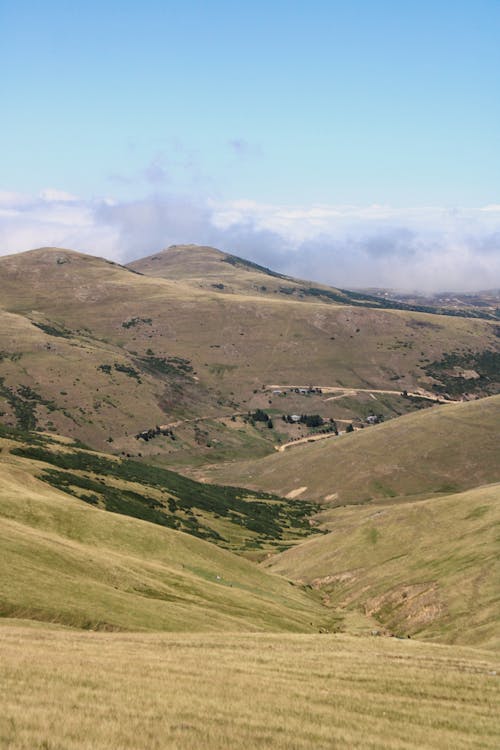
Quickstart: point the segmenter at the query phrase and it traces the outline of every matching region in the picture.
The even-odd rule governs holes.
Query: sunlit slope
[[[283,494],[302,487],[301,496],[339,505],[347,503],[363,503],[373,499],[456,491],[500,480],[499,446],[500,442],[500,395],[481,400],[437,407],[348,434],[313,443],[300,445],[257,461],[225,465],[205,474],[214,480],[241,484]]]
[[[2,616],[55,622],[81,628],[195,631],[287,630],[308,631],[325,622],[325,613],[315,601],[284,580],[266,573],[245,560],[202,540],[146,522],[96,509],[39,481],[18,459],[4,457],[0,463],[0,612]]]
[[[320,536],[274,558],[265,564],[269,569],[320,589],[330,605],[351,612],[358,610],[372,617],[392,633],[417,635],[444,642],[477,645],[500,646],[500,484],[495,484],[458,494],[431,498],[427,500],[359,508],[339,508],[325,512],[322,517],[331,533]]]
[[[260,748],[268,750],[327,750],[338,748],[373,750],[434,750],[447,747],[456,750],[498,750],[499,664],[495,654],[484,650],[381,638],[356,638],[343,635],[243,634],[176,634],[70,633],[55,629],[18,627],[0,624],[0,655],[3,694],[0,728],[5,745],[10,750],[55,747],[67,750],[135,750],[139,748],[188,750],[234,748]]]
[[[496,327],[488,321],[358,307],[309,296],[303,299],[285,293],[255,294],[249,291],[228,294],[179,279],[153,278],[98,258],[66,250],[50,248],[0,258],[1,297],[0,344],[0,407],[9,422],[20,424],[19,410],[31,409],[39,427],[73,435],[102,450],[108,440],[113,450],[137,454],[140,449],[133,436],[140,431],[184,417],[215,416],[269,405],[263,384],[282,384],[377,388],[395,391],[433,385],[425,367],[431,362],[440,361],[446,352],[500,350]],[[238,279],[262,272],[217,261]],[[160,442],[144,447],[145,453],[174,451],[172,444]],[[471,380],[471,387],[498,387],[494,371],[490,379]],[[248,445],[243,435],[233,453],[243,455]],[[335,416],[332,404],[317,403],[314,407]],[[286,398],[270,405],[278,412],[287,411]],[[198,250],[192,250],[185,261],[188,266],[196,261]],[[186,450],[198,451],[193,433]]]
[[[292,500],[235,487],[201,483],[166,469],[127,459],[121,459],[81,448],[65,437],[15,431],[0,426],[0,453],[4,460],[35,476],[46,484],[96,508],[133,517],[161,526],[182,531],[227,549],[252,556],[283,548],[311,534],[310,518],[320,507],[302,500]]]
[[[189,245],[173,245],[159,252],[130,263],[126,267],[149,276],[186,282],[197,287],[211,289],[224,294],[241,293],[252,296],[271,296],[278,295],[289,298],[292,294],[298,299],[307,300],[306,290],[311,287],[327,290],[332,294],[332,298],[325,298],[323,302],[349,303],[349,298],[341,290],[289,277],[263,266],[209,246]]]

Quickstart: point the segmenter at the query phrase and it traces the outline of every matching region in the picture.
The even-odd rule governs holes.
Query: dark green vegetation
[[[251,261],[229,254],[222,258],[222,262],[228,263],[233,266],[257,271],[274,278],[284,279],[288,279],[289,277],[274,271],[268,268]]]
[[[428,305],[410,304],[398,301],[344,289],[332,290],[322,287],[309,286],[305,287],[284,286],[279,288],[280,293],[286,295],[294,295],[304,298],[311,297],[334,303],[347,304],[358,307],[375,307],[388,310],[393,310],[459,317],[476,318],[488,320],[497,320],[499,315],[478,309],[453,309]],[[270,273],[267,269],[260,267],[260,270]],[[285,275],[279,277],[286,279]]]
[[[185,358],[173,356],[167,357],[163,357],[155,356],[151,349],[148,349],[145,357],[139,358],[140,365],[147,371],[155,375],[162,375],[169,376],[174,378],[178,377],[191,379],[191,375],[193,368],[189,360]]]
[[[234,527],[242,527],[237,535],[246,540],[242,547],[257,548],[273,543],[286,544],[286,539],[308,535],[311,531],[308,519],[318,508],[313,503],[285,500],[273,495],[235,488],[200,483],[168,470],[129,460],[111,459],[93,452],[78,450],[61,450],[58,443],[47,441],[42,446],[38,437],[38,444],[30,444],[11,448],[11,454],[55,466],[58,470],[44,469],[40,479],[88,503],[102,507],[111,512],[127,515],[161,525],[181,530],[199,537],[209,539],[225,547],[233,547]],[[226,532],[217,529],[217,519],[222,519],[227,526]],[[31,442],[30,436],[21,433],[23,439]],[[118,485],[113,480],[126,483]]]
[[[126,329],[132,328],[141,324],[145,324],[150,325],[152,324],[152,318],[144,318],[134,317],[130,319],[122,322],[122,327]]]
[[[444,355],[441,360],[430,363],[424,368],[426,373],[440,382],[433,385],[433,389],[438,393],[446,393],[453,397],[461,396],[466,393],[483,392],[495,393],[500,383],[500,353],[489,350],[479,352],[454,352]],[[468,372],[473,375],[467,377]]]
[[[6,386],[4,382],[4,378],[0,376],[0,395],[12,408],[16,417],[17,424],[20,430],[36,430],[38,423],[36,412],[37,405],[42,405],[46,407],[48,411],[54,411],[56,407],[53,401],[46,399],[27,385],[20,385],[16,388]]]
[[[73,334],[72,332],[62,326],[57,327],[52,324],[44,323],[40,322],[32,321],[33,325],[41,330],[48,335],[56,337],[71,338]]]

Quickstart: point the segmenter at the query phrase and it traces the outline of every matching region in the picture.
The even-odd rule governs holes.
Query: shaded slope
[[[35,478],[25,460],[3,455],[0,461],[0,612],[2,616],[51,621],[82,628],[100,629],[169,630],[195,631],[206,630],[307,630],[321,622],[324,614],[316,602],[283,580],[265,573],[243,559],[194,537],[135,519],[93,508]]]
[[[305,488],[300,496],[335,504],[362,503],[371,499],[454,491],[500,480],[500,468],[498,448],[500,441],[500,395],[476,401],[438,407],[349,434],[310,444],[301,445],[252,463],[239,463],[220,467],[204,474],[223,482],[235,482],[284,495],[297,488]]]
[[[447,642],[500,646],[500,555],[498,531],[500,523],[500,484],[494,484],[462,493],[420,501],[366,508],[339,508],[325,512],[321,517],[331,532],[275,557],[265,567],[311,585],[320,590],[331,606],[340,607],[346,612],[359,610],[373,617],[392,632],[422,636]]]

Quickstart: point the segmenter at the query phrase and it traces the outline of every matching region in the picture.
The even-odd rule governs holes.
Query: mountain
[[[275,445],[288,440],[294,431],[276,423],[283,413],[319,414],[326,419],[363,419],[372,412],[388,418],[432,404],[432,400],[401,398],[402,391],[459,397],[484,395],[500,389],[500,341],[495,324],[487,320],[380,308],[379,303],[287,278],[211,248],[183,247],[159,253],[159,261],[136,262],[129,268],[92,256],[56,248],[46,248],[0,258],[2,293],[0,304],[0,409],[7,424],[53,431],[79,439],[94,447],[179,467],[271,453]],[[247,416],[259,409],[268,411],[274,422],[273,430]],[[338,388],[333,394],[310,389],[306,396],[283,386],[309,387]],[[155,428],[173,425],[174,437]],[[146,275],[153,263],[159,275]],[[151,440],[135,437],[148,432]]]
[[[316,286],[311,282],[295,279],[235,255],[223,252],[213,247],[193,245],[173,245],[160,252],[127,264],[127,268],[148,276],[181,281],[199,288],[204,288],[227,294],[243,294],[247,296],[268,297],[272,295],[299,300],[305,300],[315,295],[310,292],[315,289],[319,294],[324,293],[324,302],[350,303],[348,294],[337,289],[321,285]]]
[[[128,266],[54,247],[0,258],[0,516],[3,571],[0,588],[3,615],[97,629],[249,630],[370,629],[447,641],[496,643],[497,600],[494,565],[499,475],[497,456],[500,403],[500,340],[498,323],[489,317],[398,307],[371,297],[292,279],[215,249],[180,245]],[[183,477],[166,467],[182,468]]]
[[[463,301],[455,296],[452,300],[446,295],[425,296],[395,295],[386,290],[374,289],[347,290],[309,281],[297,279],[272,270],[254,262],[209,246],[191,245],[171,245],[157,253],[129,263],[127,267],[145,275],[174,280],[181,280],[201,288],[209,288],[226,293],[240,293],[256,295],[278,294],[292,297],[299,300],[318,299],[325,303],[349,304],[354,306],[428,313],[462,317],[476,317],[495,321],[499,319],[494,293],[481,293],[477,295],[465,295]]]

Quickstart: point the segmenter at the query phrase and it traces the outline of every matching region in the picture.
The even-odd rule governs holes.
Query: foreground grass
[[[155,749],[242,748],[304,749],[309,748],[484,748],[498,748],[500,728],[495,710],[499,696],[498,668],[490,654],[470,649],[430,645],[392,639],[318,635],[200,635],[92,634],[4,625],[0,630],[0,745],[7,750],[109,750]]]

